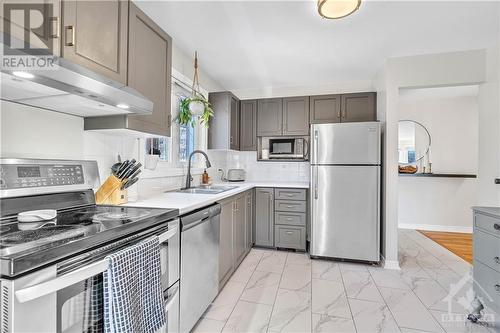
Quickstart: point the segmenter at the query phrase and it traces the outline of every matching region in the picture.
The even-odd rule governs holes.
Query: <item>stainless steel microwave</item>
[[[273,138],[269,138],[269,159],[307,159],[308,149],[308,144],[306,138],[298,137],[277,137]]]

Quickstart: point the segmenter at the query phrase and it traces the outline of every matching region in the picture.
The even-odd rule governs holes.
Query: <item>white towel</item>
[[[155,332],[166,323],[165,305],[161,285],[160,245],[158,237],[153,237],[106,257],[109,261],[109,268],[104,273],[104,310],[105,332],[109,333],[150,332]]]

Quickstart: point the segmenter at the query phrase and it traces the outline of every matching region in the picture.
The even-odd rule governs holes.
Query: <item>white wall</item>
[[[386,100],[378,104],[385,106],[378,112],[385,113],[381,119],[385,119],[384,124],[384,160],[383,173],[384,181],[383,216],[384,238],[383,245],[387,268],[398,268],[398,170],[398,153],[397,149],[398,137],[398,120],[399,88],[433,87],[482,84],[486,83],[486,70],[498,72],[498,67],[486,68],[486,50],[472,50],[467,51],[394,58],[388,60],[384,68],[375,79],[377,90],[382,92],[381,97]],[[490,98],[498,97],[498,87]],[[485,110],[480,106],[480,117]],[[480,86],[480,94],[484,87]],[[482,131],[480,122],[480,131]]]
[[[431,162],[434,173],[454,173],[477,174],[478,170],[478,86],[454,87],[401,90],[399,104],[399,115],[400,119],[414,120],[424,125],[430,133],[432,140]],[[470,208],[476,203],[477,179],[448,178],[399,177],[398,203],[398,215],[399,227],[416,229],[446,231],[471,232],[472,228],[472,212]]]

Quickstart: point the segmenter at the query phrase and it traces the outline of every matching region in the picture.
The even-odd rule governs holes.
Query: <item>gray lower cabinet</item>
[[[309,97],[292,97],[288,98],[283,98],[283,135],[300,136],[305,136],[309,135]]]
[[[244,100],[240,102],[240,151],[257,151],[257,100]]]
[[[254,192],[255,191],[251,190],[246,192],[245,198],[246,202],[245,221],[246,225],[245,229],[246,251],[250,251],[253,245],[253,240],[254,208]]]
[[[62,1],[62,51],[61,56],[75,63],[83,66],[113,80],[127,84],[127,50],[128,14],[129,2],[125,0],[95,1],[78,0]]]
[[[474,227],[473,242],[474,246],[473,257],[473,270],[474,288],[475,296],[487,307],[500,314],[500,208],[482,207],[474,207]]]
[[[341,94],[341,122],[357,122],[374,121],[377,119],[376,108],[376,93],[372,92],[365,93]]]
[[[232,273],[234,268],[233,263],[233,219],[234,201],[232,197],[228,199],[220,202],[221,206],[220,223],[219,255],[219,280],[221,287],[229,278]]]
[[[306,250],[306,242],[307,210],[307,196],[306,189],[298,189],[276,188],[275,193],[275,247],[288,248],[300,250]]]
[[[246,193],[238,195],[234,201],[233,218],[233,251],[234,267],[237,267],[241,262],[246,254],[247,243],[246,240]]]
[[[221,206],[220,222],[219,269],[219,287],[221,289],[248,253],[253,245],[251,240],[253,213],[253,190],[248,191],[223,200],[219,202]]]
[[[273,247],[274,245],[274,188],[256,188],[255,193],[255,239],[254,241],[256,246]]]
[[[214,111],[214,116],[210,121],[208,132],[208,149],[229,149],[238,150],[240,147],[240,136],[239,132],[240,128],[240,114],[239,110],[240,106],[239,99],[230,92],[227,91],[223,92],[209,93],[209,101],[211,104]]]
[[[258,101],[257,112],[257,136],[278,136],[282,135],[282,128],[283,126],[282,122],[283,116],[283,99],[279,98],[274,98],[272,99],[262,99]]]
[[[336,123],[341,121],[341,96],[336,94],[337,95],[332,95],[310,96],[310,123]]]

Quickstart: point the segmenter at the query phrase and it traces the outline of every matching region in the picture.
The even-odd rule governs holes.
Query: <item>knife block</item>
[[[122,190],[120,189],[122,185],[122,181],[113,175],[110,175],[106,180],[101,186],[96,193],[96,204],[118,205],[128,203],[128,194],[126,189]]]

